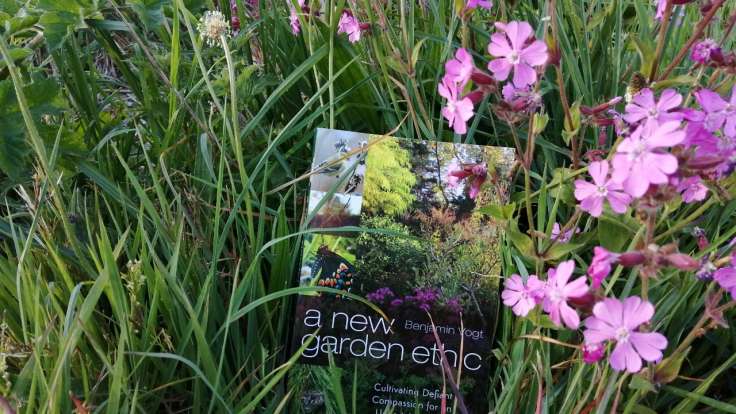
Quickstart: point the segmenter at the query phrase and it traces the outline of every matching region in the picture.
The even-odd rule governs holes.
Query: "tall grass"
[[[241,0],[236,1],[241,31],[227,40],[227,48],[205,46],[194,28],[203,10],[218,8],[230,16],[229,2],[88,2],[79,0],[26,2],[0,1],[0,102],[0,188],[3,196],[0,223],[0,375],[0,396],[20,412],[186,412],[283,413],[299,411],[298,380],[285,382],[297,356],[287,352],[285,337],[293,322],[289,300],[306,289],[291,289],[300,244],[305,182],[299,178],[308,169],[315,128],[330,127],[423,139],[514,146],[512,131],[495,116],[489,101],[481,104],[467,136],[453,135],[441,120],[436,86],[446,60],[461,44],[480,51],[487,43],[490,22],[524,18],[543,32],[556,10],[564,85],[569,102],[593,105],[623,94],[632,75],[650,63],[657,27],[651,18],[653,5],[647,0],[498,1],[491,12],[479,11],[469,20],[459,19],[454,1],[407,2],[329,1],[320,22],[302,18],[302,34],[290,33],[287,2],[260,1],[256,14]],[[567,349],[546,342],[521,340],[520,335],[550,336],[550,328],[515,319],[505,309],[493,351],[499,366],[487,391],[494,412],[608,412],[614,405],[623,412],[736,412],[732,377],[736,336],[729,330],[710,331],[694,343],[674,382],[657,390],[600,366],[583,365]],[[560,188],[560,174],[570,174],[571,150],[563,135],[565,115],[551,68],[542,87],[550,122],[537,140],[528,187],[519,175],[515,188],[516,200],[531,199],[533,216],[519,220],[523,229],[545,231],[572,214],[568,188]],[[701,314],[705,286],[685,273],[672,271],[653,281],[649,291],[658,308],[656,327],[671,339],[686,336]],[[662,242],[681,239],[681,251],[695,250],[694,240],[684,237],[695,222],[711,236],[710,253],[736,235],[735,202],[725,197],[667,212],[656,226],[666,231]],[[350,389],[341,389],[337,368],[314,374],[327,393],[329,412],[361,412]],[[347,6],[362,10],[368,17],[372,32],[355,45],[335,33],[338,10]],[[669,28],[661,62],[669,63],[694,30],[701,13],[693,5]],[[632,243],[640,231],[635,221],[581,221],[579,226],[597,240],[614,230],[630,235],[616,244]],[[504,246],[505,274],[529,272],[515,243]],[[734,3],[726,4],[706,34],[721,40]],[[618,270],[611,285],[624,296],[633,289],[636,273]],[[594,148],[597,137],[591,129],[578,132],[581,148]],[[675,68],[680,84],[694,83],[682,67]],[[559,332],[556,340],[575,343],[571,333]],[[515,134],[525,143],[526,125],[519,125]],[[563,252],[583,264],[589,258]]]

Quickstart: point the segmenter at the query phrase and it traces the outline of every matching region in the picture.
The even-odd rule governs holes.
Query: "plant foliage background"
[[[564,247],[545,248],[554,222],[566,222],[576,209],[569,177],[582,172],[572,158],[598,146],[598,131],[575,118],[566,127],[563,106],[593,106],[625,93],[636,73],[675,62],[671,75],[658,86],[689,88],[711,75],[723,94],[733,85],[733,71],[698,73],[676,55],[699,29],[705,2],[719,9],[703,33],[732,50],[735,4],[730,1],[697,2],[675,7],[677,23],[667,28],[665,46],[657,53],[659,23],[653,17],[656,5],[646,0],[497,1],[492,8],[465,13],[460,1],[309,1],[320,16],[301,17],[301,34],[293,35],[288,17],[293,4],[282,1],[227,2],[185,1],[0,0],[0,409],[9,412],[296,412],[302,402],[284,381],[297,358],[285,354],[284,334],[292,323],[290,298],[307,288],[293,288],[307,171],[316,127],[328,127],[424,139],[507,146],[533,146],[526,176],[517,168],[512,189],[516,205],[488,206],[488,213],[509,223],[509,239],[504,247],[504,274],[537,272],[570,258],[584,268],[597,244],[621,252],[642,228],[636,215],[579,218],[582,234]],[[736,412],[736,384],[733,380],[736,340],[733,330],[702,328],[681,359],[669,365],[664,380],[617,373],[604,364],[584,365],[578,349],[558,344],[580,344],[580,332],[558,330],[540,318],[516,318],[505,308],[493,353],[499,365],[487,392],[494,412]],[[446,62],[460,45],[476,51],[475,62],[487,62],[486,48],[494,21],[527,20],[559,53],[561,71],[549,66],[540,87],[547,126],[529,133],[534,122],[502,123],[492,98],[481,101],[465,135],[454,135],[440,115],[442,100],[436,89]],[[678,242],[679,250],[701,258],[724,247],[736,232],[733,176],[721,182],[723,190],[699,204],[666,204],[656,223],[659,244]],[[688,271],[665,269],[650,283],[648,296],[657,306],[656,325],[675,347],[701,320],[708,286]],[[337,369],[327,369],[314,380],[324,385],[327,412],[362,412],[350,389],[341,389]],[[240,29],[215,47],[204,43],[196,26],[204,11],[219,9]],[[335,31],[345,6],[371,27],[356,44]],[[606,288],[622,297],[639,291],[637,270],[618,268]],[[695,225],[707,236],[709,247],[698,251]],[[732,310],[722,318],[732,324]]]

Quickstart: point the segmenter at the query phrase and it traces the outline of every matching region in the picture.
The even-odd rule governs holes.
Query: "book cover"
[[[302,348],[301,364],[321,366],[332,364],[343,369],[345,388],[354,393],[361,412],[380,413],[390,406],[395,413],[449,413],[460,403],[471,412],[486,412],[488,383],[492,363],[491,348],[499,305],[501,225],[479,211],[483,205],[507,203],[509,173],[514,161],[514,150],[507,148],[413,140],[320,128],[316,135],[305,226],[310,232],[304,237],[299,285],[333,288],[297,297],[292,348]],[[318,391],[305,389],[303,399],[305,412],[320,412],[326,401]]]

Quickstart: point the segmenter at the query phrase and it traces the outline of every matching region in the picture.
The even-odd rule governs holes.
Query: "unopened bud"
[[[672,266],[677,268],[681,270],[687,270],[692,271],[700,269],[700,263],[688,255],[680,253],[674,253],[665,256],[665,261]]]
[[[471,75],[473,82],[479,85],[492,85],[497,82],[488,74],[475,68]]]
[[[485,94],[482,90],[478,89],[477,89],[473,91],[472,91],[465,96],[465,97],[470,99],[473,103],[474,105],[478,105],[483,99],[485,95]]]
[[[626,252],[619,255],[619,264],[625,267],[631,267],[642,264],[646,261],[646,256],[642,253],[638,251],[634,251],[630,252]]]

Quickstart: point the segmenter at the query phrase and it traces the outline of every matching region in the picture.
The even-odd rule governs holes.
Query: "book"
[[[393,137],[319,128],[316,134],[303,238],[299,285],[309,287],[297,298],[291,349],[301,351],[300,364],[341,369],[348,407],[354,394],[361,413],[381,413],[391,406],[395,413],[447,413],[462,404],[472,413],[487,412],[488,381],[492,372],[492,343],[499,310],[502,225],[481,211],[483,206],[504,204],[508,200],[510,172],[516,159],[513,149],[508,148],[401,139]],[[320,376],[301,371],[297,387],[301,387],[303,412],[321,412],[332,397],[313,382]]]

